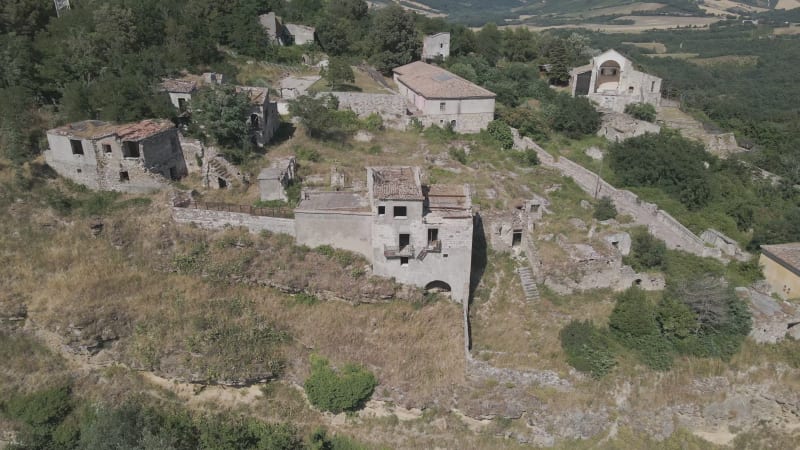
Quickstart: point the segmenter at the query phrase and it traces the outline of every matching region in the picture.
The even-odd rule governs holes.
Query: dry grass
[[[624,42],[622,43],[645,49],[650,50],[658,54],[662,54],[667,52],[667,48],[665,44],[656,42],[649,43],[641,42]]]
[[[758,62],[759,57],[754,55],[746,55],[742,56],[730,55],[725,56],[702,58],[695,58],[689,59],[690,62],[697,65],[705,67],[709,66],[722,65],[753,66],[755,66]]]
[[[386,94],[391,92],[371,78],[366,72],[356,67],[352,67],[355,78],[354,83],[347,83],[334,89],[337,91],[350,91],[366,93]],[[309,89],[312,92],[326,92],[332,90],[327,81],[323,78],[312,85]],[[384,80],[392,84],[394,83],[389,79]]]

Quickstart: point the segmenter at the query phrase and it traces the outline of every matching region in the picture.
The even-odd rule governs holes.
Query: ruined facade
[[[408,113],[426,126],[435,125],[443,127],[451,126],[458,133],[475,133],[485,129],[494,118],[495,104],[495,94],[439,67],[419,61],[394,69],[394,78],[400,93],[408,103]]]
[[[316,35],[315,28],[298,24],[283,23],[282,19],[273,12],[258,16],[259,23],[264,29],[272,42],[283,46],[296,45],[302,45],[314,43]]]
[[[420,170],[416,167],[373,167],[367,169],[367,194],[350,191],[322,192],[305,192],[295,214],[297,244],[312,246],[329,245],[362,254],[372,263],[374,275],[397,279],[398,282],[433,290],[449,292],[453,301],[464,302],[468,300],[473,238],[473,215],[469,188],[465,185],[440,185],[422,186],[420,178]]]
[[[270,101],[269,90],[265,88],[258,87],[236,86],[237,92],[243,92],[247,94],[251,103],[251,107],[248,113],[247,122],[249,129],[252,143],[261,147],[269,143],[280,126],[280,117],[278,113],[277,104]]]
[[[591,100],[597,103],[601,109],[619,112],[623,112],[626,105],[637,103],[648,103],[659,107],[661,100],[661,78],[635,70],[632,61],[615,50],[610,50],[593,58],[590,64],[573,69],[570,73],[571,77],[570,83],[573,96],[587,96]]]
[[[285,28],[290,38],[292,44],[297,45],[313,44],[315,41],[316,33],[315,28],[308,26],[297,24],[292,24],[286,23]]]
[[[168,120],[145,120],[137,123],[117,125],[99,121],[87,120],[47,131],[49,147],[44,153],[47,163],[61,175],[89,188],[127,192],[148,192],[162,188],[170,181],[182,178],[188,173],[176,127]]]
[[[294,156],[282,159],[273,162],[269,168],[265,168],[259,173],[258,178],[260,197],[261,201],[270,201],[274,200],[289,201],[286,193],[286,189],[295,179],[297,166],[296,159]]]
[[[424,61],[443,60],[448,58],[450,54],[450,44],[451,36],[449,32],[442,32],[433,35],[425,36],[423,42],[422,58]]]

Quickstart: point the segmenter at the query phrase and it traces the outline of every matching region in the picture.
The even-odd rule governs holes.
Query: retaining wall
[[[203,228],[210,229],[220,229],[232,226],[235,227],[246,227],[250,232],[255,233],[263,231],[269,231],[275,233],[288,234],[295,238],[295,220],[291,219],[262,216],[256,216],[244,213],[177,207],[173,207],[173,217],[176,222],[188,224],[192,223]]]

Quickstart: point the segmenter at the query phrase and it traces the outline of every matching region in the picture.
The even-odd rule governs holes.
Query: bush
[[[304,388],[310,402],[320,409],[334,413],[358,410],[369,399],[377,383],[375,376],[369,371],[360,367],[349,364],[344,366],[338,373],[332,369],[326,359],[312,356],[311,361],[311,374],[304,384]]]
[[[589,321],[582,321],[573,320],[559,332],[561,345],[567,356],[567,362],[577,370],[591,374],[594,378],[599,378],[611,371],[616,364],[611,341],[607,333],[596,327]]]
[[[364,126],[367,130],[375,132],[380,131],[384,129],[384,125],[382,117],[378,113],[373,113],[366,117],[363,121]]]
[[[467,164],[467,155],[465,150],[461,148],[450,148],[448,152],[449,156],[462,164]]]
[[[651,270],[655,269],[660,270],[665,268],[667,248],[664,242],[654,237],[643,227],[637,227],[632,234],[632,243],[630,255],[624,258],[624,262],[632,266],[635,270],[640,271]]]
[[[298,159],[313,162],[321,162],[322,158],[319,152],[315,149],[310,149],[303,147],[298,147],[294,149],[296,155]]]
[[[614,204],[611,198],[607,196],[605,196],[600,199],[598,203],[595,207],[595,210],[593,215],[595,219],[602,221],[612,219],[616,217],[618,213]]]
[[[512,158],[518,163],[524,166],[531,167],[538,165],[540,162],[538,158],[538,155],[535,150],[531,149],[524,149],[526,150],[514,151],[512,154]]]
[[[487,128],[488,134],[500,145],[501,149],[506,150],[513,148],[514,142],[512,131],[508,124],[500,120],[495,120],[490,122]]]
[[[647,103],[637,103],[635,104],[629,104],[625,106],[624,112],[628,114],[637,119],[650,122],[655,122],[656,118],[656,111],[655,107],[651,104]]]
[[[615,307],[609,318],[609,328],[612,334],[621,345],[636,352],[639,360],[654,370],[668,370],[672,365],[672,347],[669,341],[662,336],[654,306],[646,297],[641,289],[634,287],[620,294],[617,298]]]
[[[587,98],[583,97],[573,98],[566,94],[560,94],[551,102],[546,104],[544,108],[544,114],[553,130],[563,133],[570,138],[576,139],[586,135],[594,134],[599,128],[601,123],[601,116]]]

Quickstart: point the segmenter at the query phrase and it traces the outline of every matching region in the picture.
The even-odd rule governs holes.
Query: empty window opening
[[[439,240],[439,233],[438,235],[439,230],[435,228],[432,228],[428,229],[428,241],[429,245],[435,243]]]
[[[618,71],[618,69],[613,67],[601,67],[600,74],[603,76],[613,76],[617,75]]]
[[[403,206],[394,206],[393,211],[393,216],[396,218],[406,218],[407,216],[407,207]]]
[[[456,120],[452,120],[450,123],[451,128],[455,129],[456,125]]]
[[[514,230],[512,234],[512,247],[516,247],[520,245],[521,245],[522,239],[522,231],[520,230]]]
[[[227,188],[227,184],[226,180],[220,177],[218,177],[218,183],[219,189],[223,189]]]
[[[636,279],[635,282],[636,285],[639,286],[642,284],[642,279]]]
[[[530,207],[530,212],[538,212],[540,207],[540,205],[538,204],[531,204]]]
[[[402,250],[410,245],[410,235],[408,234],[399,234],[399,238],[398,241],[399,245],[399,249]]]
[[[400,266],[403,267],[407,267],[409,264],[409,258],[407,257],[401,257],[400,260]]]
[[[130,181],[130,179],[128,171],[120,171],[119,174],[119,178],[120,182],[126,182]]]
[[[80,174],[82,173],[82,169],[76,169],[76,171],[79,175]]]
[[[123,157],[128,158],[138,158],[140,155],[139,143],[135,142],[128,141],[123,143],[122,147],[123,151]]]
[[[619,242],[617,241],[612,241],[611,243],[613,247],[617,248],[619,246]]]
[[[385,216],[386,208],[385,206],[378,206],[378,215],[381,216]]]
[[[250,123],[252,128],[257,129],[260,127],[259,116],[256,114],[251,114],[250,119]]]
[[[442,43],[440,43],[440,48],[443,48],[444,46],[444,44]]]
[[[169,170],[169,175],[171,180],[178,180],[178,173],[176,167],[170,167]]]
[[[103,144],[102,146],[104,154],[111,154],[112,152],[112,148],[110,144]]]
[[[446,103],[444,102],[440,102],[439,107],[441,112],[444,112],[446,109]]]
[[[654,92],[655,90],[655,81],[652,81],[651,84],[651,92]]]
[[[180,112],[184,112],[187,110],[186,103],[186,99],[182,98],[179,98],[178,101],[178,107]]]
[[[628,92],[632,94],[633,92],[634,94],[634,88],[633,86],[629,86],[628,91]]]
[[[72,150],[72,154],[77,155],[83,155],[84,153],[82,145],[82,142],[79,140],[70,140],[71,150]]]

